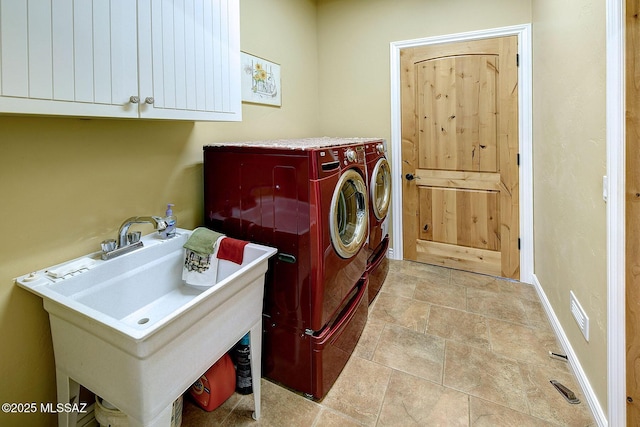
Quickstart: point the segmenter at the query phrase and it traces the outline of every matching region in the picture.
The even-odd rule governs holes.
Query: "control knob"
[[[348,161],[352,162],[356,160],[356,151],[350,148],[346,150],[345,154]]]
[[[376,149],[378,152],[379,153],[384,153],[386,151],[385,147],[383,143],[381,143],[376,145]]]

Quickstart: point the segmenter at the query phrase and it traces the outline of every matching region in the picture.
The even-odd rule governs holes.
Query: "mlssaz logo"
[[[86,413],[87,403],[55,403],[50,402],[46,403],[40,403],[41,409],[40,407],[41,412],[46,413],[69,413],[73,412],[80,413]]]

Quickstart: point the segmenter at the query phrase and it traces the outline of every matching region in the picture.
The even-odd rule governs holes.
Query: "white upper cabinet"
[[[138,0],[139,24],[138,31],[139,51],[141,116],[152,118],[179,118],[229,120],[239,120],[241,111],[239,23],[239,0]]]
[[[130,97],[138,94],[136,2],[126,0],[30,0],[26,1],[0,0],[0,112],[91,116],[138,117],[138,106],[129,102]]]
[[[239,5],[237,0],[0,0],[0,112],[12,113],[195,120],[213,120],[234,121],[241,120],[239,23]]]

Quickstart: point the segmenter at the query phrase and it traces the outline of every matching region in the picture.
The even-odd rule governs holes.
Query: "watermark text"
[[[34,402],[6,402],[1,405],[2,412],[7,413],[87,413],[87,403],[58,403],[48,402],[44,403],[42,402],[38,403]]]

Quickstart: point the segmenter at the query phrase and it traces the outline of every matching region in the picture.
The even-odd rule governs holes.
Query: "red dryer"
[[[207,227],[234,237],[276,247],[279,253],[274,257],[265,281],[265,293],[263,309],[263,376],[317,399],[324,397],[348,360],[366,324],[368,301],[367,254],[363,248],[368,234],[369,206],[366,179],[364,143],[357,139],[316,138],[299,140],[261,141],[204,147],[204,195],[205,219]]]
[[[386,149],[384,140],[380,139],[365,143],[365,151],[370,205],[369,216],[369,237],[366,247],[368,254],[367,267],[366,271],[369,281],[368,299],[370,305],[378,293],[387,275],[389,267],[387,255],[389,246],[388,223],[388,213],[391,197],[391,177],[390,168],[385,156]]]

